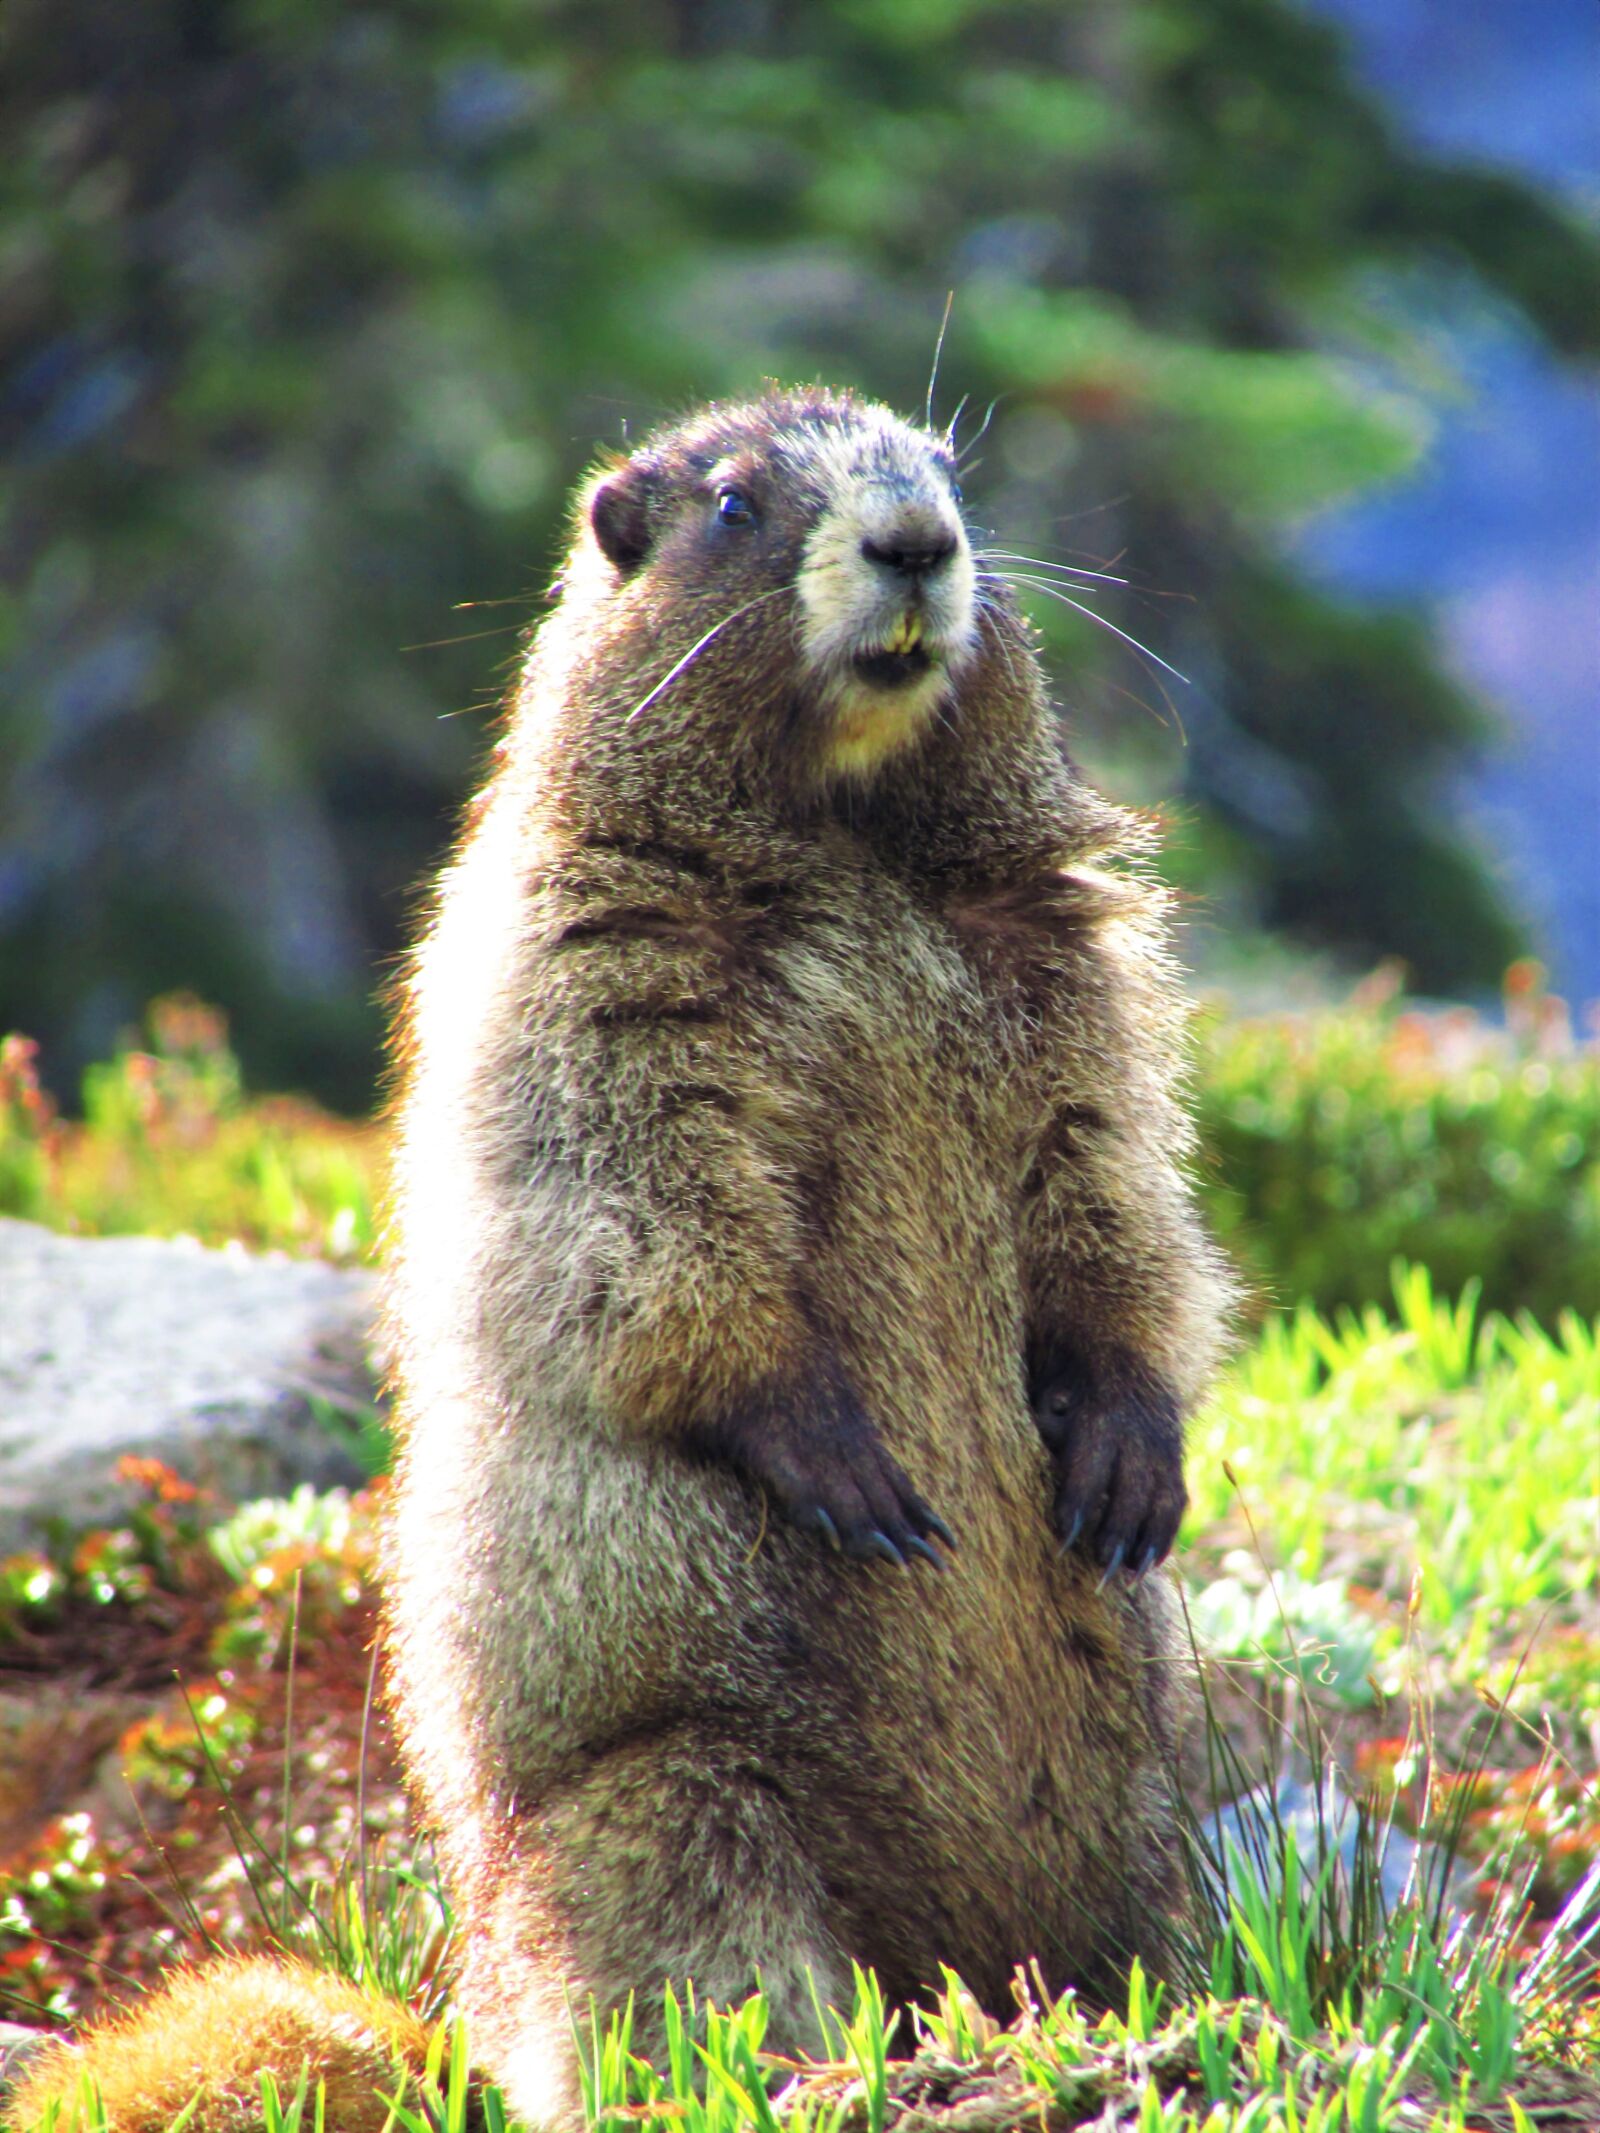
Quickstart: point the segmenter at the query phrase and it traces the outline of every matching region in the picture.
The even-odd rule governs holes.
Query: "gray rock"
[[[114,1472],[123,1453],[155,1457],[233,1501],[282,1492],[307,1479],[320,1489],[366,1478],[348,1435],[329,1415],[361,1416],[376,1397],[366,1354],[375,1305],[375,1278],[365,1272],[150,1237],[72,1239],[27,1223],[0,1219],[0,1554],[16,1549],[52,1513],[88,1524],[115,1515],[127,1497]]]

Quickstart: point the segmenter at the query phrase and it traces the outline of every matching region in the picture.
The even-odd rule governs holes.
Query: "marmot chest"
[[[932,898],[914,896],[893,880],[864,872],[849,883],[850,893],[807,915],[762,960],[772,989],[776,1042],[790,1056],[785,1063],[824,1113],[876,1139],[882,1154],[903,1148],[937,1171],[940,1148],[968,1176],[974,1163],[1005,1196],[1025,1172],[1045,1128],[1062,1069],[1060,981],[1043,941],[974,944],[959,909],[954,916]]]

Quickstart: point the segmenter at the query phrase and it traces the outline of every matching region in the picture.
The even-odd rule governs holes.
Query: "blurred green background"
[[[1083,617],[1037,603],[1075,750],[1114,792],[1167,809],[1171,871],[1202,897],[1213,954],[1272,932],[1360,966],[1392,954],[1427,992],[1480,993],[1525,943],[1518,910],[1446,798],[1487,724],[1416,614],[1341,604],[1295,560],[1305,515],[1403,473],[1427,446],[1438,354],[1406,323],[1430,277],[1473,280],[1564,357],[1595,353],[1596,237],[1525,183],[1409,148],[1351,73],[1336,35],[1282,0],[1113,0],[1002,6],[983,0],[818,0],[806,5],[428,0],[373,7],[314,0],[8,0],[0,88],[0,1022],[41,1038],[45,1078],[64,1095],[156,993],[187,986],[224,1007],[252,1084],[301,1087],[351,1111],[371,1102],[380,1023],[375,993],[486,744],[492,709],[561,541],[564,493],[594,453],[702,396],[815,375],[921,410],[946,292],[956,292],[934,408],[970,438],[995,403],[967,490],[976,520],[1032,554],[1128,574],[1089,603],[1191,677],[1181,688]]]

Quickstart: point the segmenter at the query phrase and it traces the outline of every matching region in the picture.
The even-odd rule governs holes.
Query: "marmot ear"
[[[590,520],[597,541],[603,553],[620,572],[630,572],[643,561],[651,545],[650,508],[657,490],[659,463],[652,457],[641,453],[602,481],[590,499]]]

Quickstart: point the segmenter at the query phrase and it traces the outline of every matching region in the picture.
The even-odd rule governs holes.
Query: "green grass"
[[[976,2099],[984,2126],[1114,2125],[1149,2133],[1474,2133],[1488,2122],[1533,2132],[1534,2119],[1510,2089],[1533,2003],[1523,1980],[1500,1977],[1481,1947],[1454,1949],[1413,1912],[1387,1934],[1370,1980],[1321,2005],[1307,1978],[1314,1969],[1320,1921],[1294,1872],[1235,1908],[1213,1947],[1214,1986],[1179,1998],[1133,1969],[1125,2006],[1099,2016],[1085,2012],[1070,1993],[1052,1998],[1019,1971],[1016,2017],[1003,2029],[981,2011],[951,1971],[936,2005],[911,2017],[886,2007],[874,1978],[857,1969],[852,2007],[817,2010],[823,2045],[815,2058],[791,2060],[766,2053],[767,2005],[761,1993],[722,2010],[666,1989],[666,2057],[658,2067],[632,2051],[633,2007],[578,2022],[586,2120],[597,2133],[886,2133],[906,2108],[920,2109],[924,2126],[971,2124]],[[466,2025],[439,2024],[419,2092],[393,2102],[393,2133],[529,2133],[492,2086],[471,2090]],[[286,2095],[268,2074],[262,2078],[262,2133],[328,2133],[317,2084],[304,2080]],[[110,2133],[89,2092],[86,2133]]]
[[[1473,1287],[1453,1302],[1436,1297],[1426,1269],[1396,1268],[1394,1313],[1372,1304],[1329,1320],[1309,1308],[1269,1322],[1194,1424],[1189,1442],[1190,1539],[1228,1519],[1242,1496],[1281,1566],[1307,1582],[1334,1572],[1390,1597],[1405,1597],[1415,1576],[1424,1618],[1456,1629],[1460,1663],[1475,1665],[1492,1633],[1539,1604],[1594,1591],[1600,1560],[1600,1345],[1595,1326],[1566,1313],[1555,1330],[1478,1311]]]

